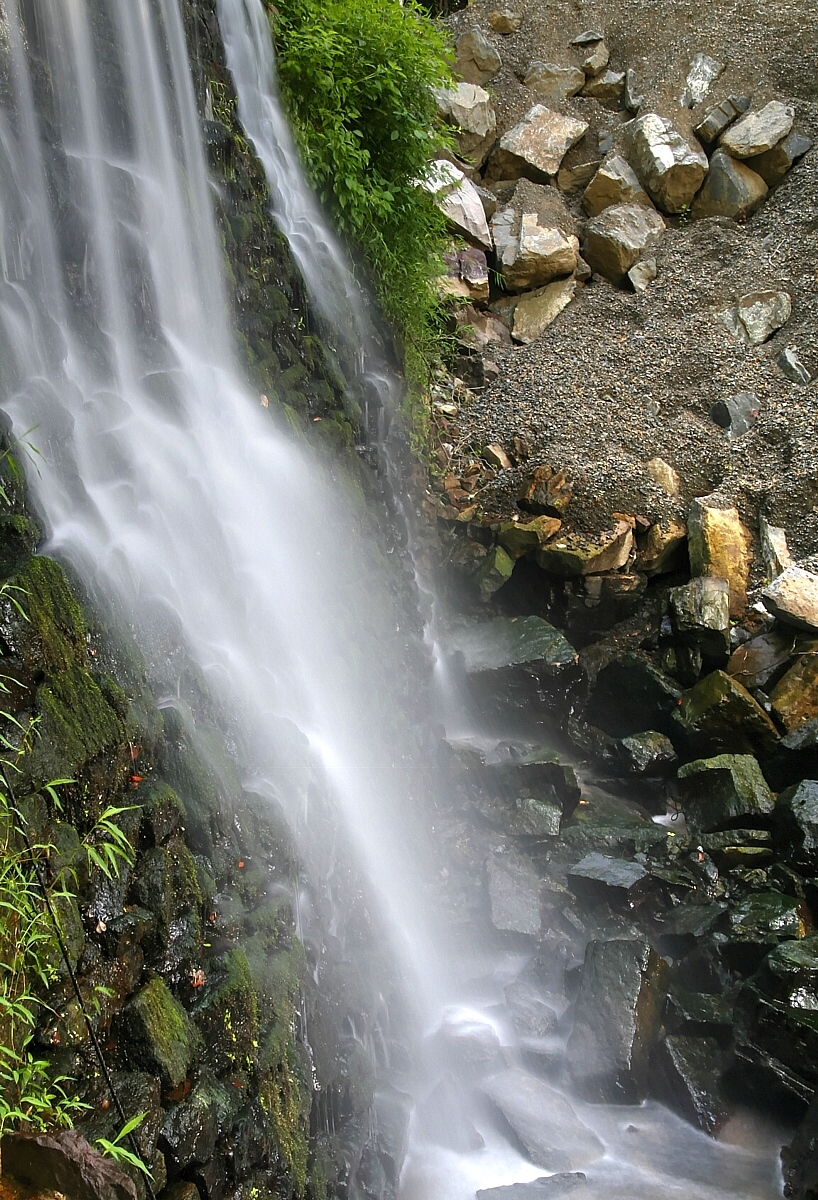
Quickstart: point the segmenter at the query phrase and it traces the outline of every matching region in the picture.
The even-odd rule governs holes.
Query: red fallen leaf
[[[107,1110],[110,1106],[110,1100],[107,1098],[103,1098],[100,1106],[103,1110]]]
[[[129,777],[129,782],[134,788],[138,787],[140,783],[144,781],[144,777],[140,775],[136,774],[131,774]]]
[[[196,989],[203,987],[206,982],[206,976],[204,971],[200,969],[197,969],[190,972],[190,981],[193,988]]]
[[[191,1090],[192,1085],[190,1081],[186,1079],[181,1085],[165,1094],[165,1099],[171,1101],[179,1101],[185,1098]]]
[[[238,868],[244,868],[245,864],[244,860],[238,860]]]
[[[238,1089],[242,1089],[243,1085],[242,1081],[233,1080],[231,1085]]]

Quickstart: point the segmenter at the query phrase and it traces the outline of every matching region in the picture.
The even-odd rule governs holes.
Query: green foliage
[[[143,1122],[147,1114],[143,1112],[127,1121],[115,1138],[111,1140],[101,1137],[97,1139],[95,1143],[105,1155],[109,1156],[119,1163],[129,1165],[139,1170],[149,1178],[153,1177],[141,1158],[122,1144]]]
[[[281,89],[309,176],[345,236],[361,251],[373,275],[383,308],[405,339],[408,372],[418,378],[436,350],[441,326],[439,307],[430,282],[440,271],[446,223],[427,192],[417,185],[442,142],[432,90],[450,80],[444,36],[414,0],[325,0],[282,0],[273,14]]]

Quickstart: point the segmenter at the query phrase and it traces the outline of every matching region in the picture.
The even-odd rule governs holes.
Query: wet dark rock
[[[640,652],[630,652],[618,656],[600,670],[591,692],[586,710],[586,720],[614,738],[628,737],[649,730],[655,730],[668,735],[672,729],[671,715],[677,707],[682,694],[677,685],[654,666],[648,657]]]
[[[207,1163],[214,1153],[219,1128],[219,1108],[225,1109],[225,1098],[218,1093],[223,1091],[209,1075],[198,1082],[189,1095],[166,1112],[160,1135],[160,1141],[170,1177],[178,1175],[187,1168]]]
[[[714,1038],[669,1034],[659,1043],[654,1053],[653,1064],[656,1073],[652,1085],[656,1095],[688,1120],[711,1136],[715,1136],[730,1117],[730,1110],[722,1094],[720,1083],[722,1051]]]
[[[662,944],[673,957],[680,958],[714,932],[727,928],[727,905],[722,902],[707,903],[681,904],[672,909],[664,915],[661,930]]]
[[[818,1193],[818,1096],[811,1104],[802,1122],[789,1145],[782,1147],[781,1159],[786,1195],[794,1200],[814,1200]]]
[[[717,401],[711,408],[711,416],[715,423],[725,430],[731,439],[738,437],[748,432],[758,419],[761,410],[758,396],[752,392],[743,392],[724,400]],[[740,168],[741,164],[735,163],[734,168]]]
[[[711,659],[720,659],[727,653],[729,646],[729,587],[726,580],[702,576],[685,585],[670,590],[669,599],[671,618],[674,631],[684,644],[696,647],[702,654]]]
[[[542,1038],[553,1034],[558,1024],[556,1013],[532,984],[522,980],[516,980],[504,989],[505,1000],[510,1012],[515,1030],[521,1037]]]
[[[818,780],[804,780],[780,793],[774,810],[774,826],[777,842],[789,860],[811,871],[818,871]]]
[[[769,999],[748,986],[742,993],[741,1002],[750,1015],[746,1031],[739,1039],[740,1043],[778,1063],[808,1087],[814,1090],[818,1081],[818,1012]]]
[[[183,1082],[201,1047],[200,1037],[185,1011],[160,978],[155,977],[129,1000],[119,1019],[120,1041],[133,1065],[159,1076],[164,1089],[173,1089]]]
[[[711,758],[696,760],[681,767],[677,775],[679,795],[688,823],[700,833],[710,833],[718,830],[739,827],[745,824],[749,827],[766,827],[774,808],[774,798],[755,759],[749,755],[735,755],[723,754]]]
[[[741,1105],[750,1103],[782,1120],[794,1124],[803,1118],[814,1095],[814,1088],[774,1057],[750,1045],[743,1044],[735,1047],[733,1064],[725,1073],[723,1080],[725,1091]]]
[[[596,1161],[604,1155],[604,1147],[595,1134],[582,1123],[565,1097],[543,1081],[519,1069],[510,1069],[496,1076],[483,1085],[482,1090],[501,1112],[534,1163],[548,1171],[559,1172],[575,1171]]]
[[[64,1130],[53,1133],[7,1133],[0,1143],[4,1173],[33,1189],[59,1193],[74,1200],[136,1200],[137,1193],[133,1183],[118,1166],[105,1157],[74,1130]]]
[[[486,865],[488,877],[492,924],[499,930],[513,932],[535,936],[540,933],[542,926],[540,907],[541,881],[530,861],[510,851],[504,853],[490,856]]]
[[[586,803],[578,808],[573,823],[563,829],[562,838],[579,856],[604,850],[619,858],[630,856],[654,846],[665,845],[667,836],[665,830],[651,821],[642,808],[620,797],[589,789],[586,795]]]
[[[772,999],[780,1001],[792,1006],[818,1011],[818,936],[812,935],[799,940],[784,942],[767,955],[753,981],[757,988]]]
[[[640,904],[650,890],[652,881],[649,872],[638,863],[610,857],[597,853],[593,853],[586,856],[568,872],[569,883],[579,899],[591,904],[606,901],[619,910],[633,909]]]
[[[664,775],[675,769],[678,764],[678,757],[668,737],[656,731],[648,731],[620,739],[617,748],[617,752],[620,764],[629,775],[653,777]]]
[[[770,693],[770,700],[773,712],[785,729],[790,732],[818,718],[818,655],[814,648],[796,659],[795,663],[778,682]]]
[[[166,784],[154,784],[148,786],[142,796],[142,832],[146,834],[151,845],[156,846],[164,845],[172,836],[184,827],[184,809],[180,800],[175,791]]]
[[[749,895],[729,910],[730,934],[721,949],[724,960],[731,969],[747,974],[755,971],[771,948],[783,941],[802,938],[812,931],[811,917],[804,901],[775,891],[758,891]]]
[[[668,998],[665,1020],[665,1024],[671,1033],[679,1033],[694,1038],[725,1038],[732,1028],[734,1020],[733,1005],[728,998],[718,994],[672,990]]]
[[[140,1155],[146,1163],[152,1162],[155,1156],[162,1117],[159,1083],[154,1076],[141,1072],[113,1072],[112,1077],[115,1091],[127,1121],[144,1113],[143,1119],[134,1132]],[[114,1105],[109,1103],[107,1108],[98,1105],[82,1122],[80,1131],[89,1143],[94,1144],[98,1138],[106,1138],[113,1141],[120,1132],[122,1122]],[[109,1098],[106,1092],[105,1099]]]
[[[773,860],[772,835],[768,830],[750,829],[738,829],[702,835],[700,841],[701,848],[714,859],[720,869],[729,869],[735,867],[751,868],[768,865]]]
[[[519,1183],[488,1189],[477,1190],[477,1200],[550,1200],[570,1193],[579,1200],[587,1190],[586,1176],[581,1172],[562,1172],[526,1183]]]
[[[589,941],[576,1004],[575,1021],[568,1045],[568,1064],[576,1087],[591,1100],[637,1103],[645,1098],[649,1075],[649,1057],[659,1035],[667,988],[668,969],[666,963],[644,942],[633,940]]]
[[[673,716],[677,732],[691,753],[701,755],[726,754],[746,754],[771,751],[778,739],[778,732],[770,719],[750,693],[731,676],[718,669],[708,675],[683,696],[681,704]]]
[[[738,683],[748,690],[763,689],[780,674],[793,652],[795,636],[782,629],[775,628],[753,638],[737,648],[730,657],[726,670]]]
[[[513,837],[529,837],[538,838],[559,836],[562,818],[561,806],[555,802],[527,797],[519,797],[512,801],[502,801],[483,796],[477,799],[474,806],[494,827]]]
[[[508,756],[499,761],[474,768],[479,782],[491,795],[512,799],[523,797],[534,797],[558,806],[564,819],[570,817],[577,807],[581,792],[574,769],[558,754],[547,747],[520,750],[511,746]]]

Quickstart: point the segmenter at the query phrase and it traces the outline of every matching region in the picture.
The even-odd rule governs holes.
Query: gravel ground
[[[795,346],[808,369],[818,375],[818,153],[813,149],[744,226],[720,218],[670,227],[656,251],[660,275],[645,293],[632,295],[595,277],[536,344],[491,353],[501,370],[501,380],[462,408],[459,423],[463,450],[524,434],[534,449],[531,462],[566,468],[576,485],[569,520],[585,530],[608,526],[612,511],[640,513],[650,519],[685,511],[690,497],[715,491],[736,501],[751,528],[761,512],[786,528],[793,552],[800,556],[818,552],[818,382],[804,387],[787,381],[774,360],[783,346]],[[499,4],[480,1],[449,18],[455,33],[478,23],[503,55],[504,68],[492,83],[501,132],[537,101],[518,81],[532,59],[571,63],[570,37],[592,25],[605,31],[614,70],[634,66],[647,102],[642,111],[659,110],[685,132],[713,102],[740,91],[753,95],[753,108],[775,97],[796,105],[796,128],[816,138],[818,127],[815,80],[818,75],[818,43],[810,31],[816,15],[810,2],[759,7],[743,2],[659,4],[654,0],[596,5],[556,1],[508,5],[525,14],[519,32],[507,38],[491,33],[486,15]],[[716,317],[747,291],[783,288],[793,296],[793,314],[788,324],[763,346],[753,348],[734,339]],[[712,404],[744,390],[757,393],[762,414],[751,432],[731,442],[709,416]],[[700,50],[728,63],[707,100],[691,113],[678,103],[690,57]],[[570,156],[577,162],[596,157],[596,131],[611,131],[618,147],[626,114],[607,111],[594,102],[575,98],[561,108],[591,122],[591,131]],[[521,474],[504,471],[480,493],[484,510],[496,514],[512,512]],[[657,454],[674,466],[682,479],[682,496],[675,502],[656,486],[643,464]]]

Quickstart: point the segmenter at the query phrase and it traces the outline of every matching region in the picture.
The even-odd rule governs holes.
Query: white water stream
[[[418,1006],[431,1026],[450,995],[435,949],[434,923],[423,905],[422,856],[408,851],[417,838],[409,817],[418,766],[387,679],[401,661],[401,631],[368,563],[360,513],[318,461],[278,424],[243,382],[233,347],[208,175],[177,0],[27,0],[25,23],[17,0],[4,0],[3,46],[12,72],[0,119],[0,314],[5,358],[3,402],[19,434],[35,426],[40,463],[30,482],[49,529],[49,549],[71,561],[92,589],[114,600],[121,614],[133,621],[149,662],[168,626],[180,636],[239,729],[253,787],[282,803],[309,859],[310,820],[302,780],[316,761],[329,779],[347,831],[356,846]],[[274,91],[272,48],[260,0],[218,0],[244,124],[268,172],[275,212],[324,319],[361,343],[364,372],[381,374],[392,405],[395,383],[373,357],[365,308],[338,245],[305,184]],[[717,1196],[772,1197],[777,1189],[769,1146],[733,1149],[714,1144],[656,1105],[636,1111],[602,1108],[581,1112],[606,1143],[607,1156],[588,1173],[596,1196],[712,1200]],[[483,1150],[455,1153],[418,1130],[411,1145],[404,1185],[406,1198],[470,1200],[477,1188],[541,1175],[498,1130],[486,1124]],[[47,120],[42,104],[42,61],[48,65],[53,88]],[[46,139],[59,142],[61,154],[46,153]],[[628,1124],[644,1134],[629,1143]]]

